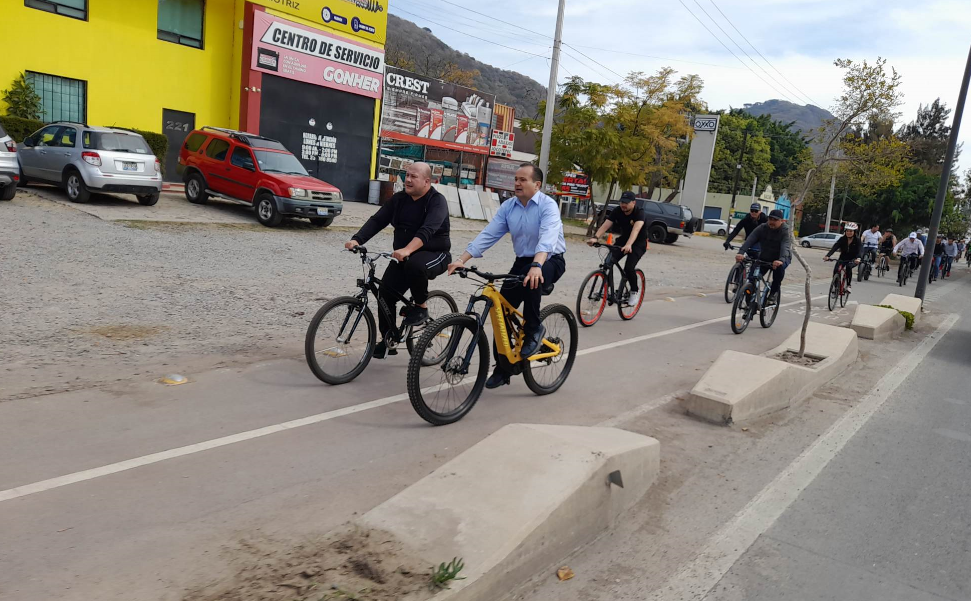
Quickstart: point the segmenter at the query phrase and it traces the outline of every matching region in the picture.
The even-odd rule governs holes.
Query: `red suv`
[[[342,212],[342,194],[336,187],[310,176],[299,160],[278,141],[252,134],[207,126],[191,132],[180,150],[178,170],[185,183],[185,196],[191,203],[203,204],[212,196],[255,207],[257,218],[262,224],[271,227],[279,225],[285,216],[308,218],[315,226],[326,227]]]

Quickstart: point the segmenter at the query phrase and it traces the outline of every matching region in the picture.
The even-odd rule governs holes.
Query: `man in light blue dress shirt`
[[[460,258],[448,266],[449,275],[462,268],[469,259],[480,257],[507,233],[511,235],[516,258],[509,273],[525,276],[523,282],[508,280],[503,284],[500,293],[516,309],[525,302],[523,310],[525,335],[521,356],[528,357],[536,353],[545,334],[545,329],[539,319],[541,298],[545,288],[547,294],[565,271],[565,240],[557,202],[540,191],[543,181],[543,171],[531,164],[524,164],[517,171],[515,177],[515,200],[511,199],[503,203],[492,220],[470,244]],[[491,389],[510,383],[511,372],[505,358],[499,356],[493,347],[497,367],[485,385]]]

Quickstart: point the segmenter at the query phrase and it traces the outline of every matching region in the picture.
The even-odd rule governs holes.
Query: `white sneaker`
[[[638,291],[631,292],[628,301],[628,306],[635,306],[639,303],[641,295],[641,290],[636,290]]]

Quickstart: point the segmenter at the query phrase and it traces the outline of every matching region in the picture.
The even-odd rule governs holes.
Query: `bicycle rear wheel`
[[[407,370],[407,390],[412,406],[421,418],[433,425],[446,425],[458,421],[470,411],[480,396],[488,375],[489,361],[489,350],[485,334],[478,331],[478,324],[473,317],[456,313],[441,317],[426,327],[414,348]],[[471,349],[471,360],[467,370],[461,369],[466,356]],[[435,358],[441,357],[437,362],[425,361],[426,355]],[[448,332],[449,336],[439,336],[443,331]]]
[[[743,268],[741,263],[736,262],[730,271],[725,286],[724,296],[726,303],[732,304],[741,286]]]
[[[739,291],[734,300],[731,315],[731,325],[732,331],[736,334],[741,334],[746,330],[753,316],[753,308],[755,301],[756,286],[751,282],[747,282]]]
[[[373,355],[377,330],[373,316],[362,300],[352,297],[339,297],[328,302],[315,314],[308,328],[305,340],[305,354],[309,367],[317,378],[331,385],[344,384],[356,378],[367,366]]]
[[[635,317],[643,303],[646,286],[646,278],[644,274],[639,268],[635,270],[638,283],[640,294],[636,305],[629,305],[622,301],[617,303],[618,310],[620,317],[624,320],[629,320]],[[622,299],[628,296],[625,289],[628,289],[628,283],[625,282],[623,288],[618,291],[618,298]]]
[[[603,270],[598,269],[593,271],[585,278],[578,294],[576,304],[577,316],[581,325],[585,327],[593,326],[603,314],[607,301],[607,286],[606,275]]]
[[[458,308],[454,299],[447,292],[435,290],[429,292],[427,303],[429,318],[423,325],[412,328],[412,330],[406,341],[406,346],[409,354],[414,354],[414,346],[427,326],[440,317],[454,313],[458,313]],[[439,362],[443,356],[437,357],[424,357],[423,360],[432,361],[429,365]],[[447,330],[440,332],[440,336],[447,337],[451,332]]]
[[[833,276],[829,290],[828,299],[828,308],[831,312],[835,308],[836,302],[840,295],[840,290],[842,274],[838,273]]]
[[[539,396],[552,393],[560,388],[570,373],[576,356],[578,341],[578,330],[574,316],[565,305],[555,304],[543,308],[540,313],[540,321],[546,329],[544,340],[560,346],[560,353],[556,356],[534,361],[525,361],[523,372],[524,380],[531,391]],[[544,344],[536,354],[547,352],[551,349]]]

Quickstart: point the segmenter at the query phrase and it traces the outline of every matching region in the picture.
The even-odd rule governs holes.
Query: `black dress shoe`
[[[494,389],[510,383],[510,376],[503,372],[497,368],[486,382],[485,387],[488,389]]]
[[[526,338],[524,341],[520,356],[525,359],[537,353],[540,347],[546,331],[544,326],[540,325],[537,330],[531,333],[527,333]]]
[[[397,355],[397,350],[392,348],[393,349],[388,349],[386,343],[382,340],[375,346],[375,350],[373,354],[373,359],[384,359],[389,356]]]
[[[422,324],[429,318],[429,314],[427,308],[416,306],[408,310],[402,323],[402,328]]]

